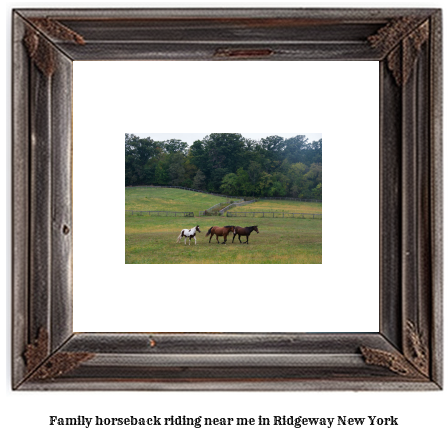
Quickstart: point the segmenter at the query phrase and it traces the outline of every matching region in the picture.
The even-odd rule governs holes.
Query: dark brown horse
[[[210,235],[209,244],[212,238],[215,234],[218,245],[220,243],[218,237],[219,236],[223,236],[224,238],[224,242],[222,242],[222,244],[226,244],[227,237],[230,232],[234,232],[235,228],[234,226],[230,226],[220,227],[214,226],[216,227],[211,227],[208,231],[205,236],[206,236]]]
[[[240,243],[244,243],[248,244],[249,236],[250,235],[252,231],[257,231],[255,232],[259,233],[257,226],[245,227],[245,228],[237,226],[235,227],[234,236],[232,242],[232,244],[234,240],[236,235],[238,235],[238,240],[239,238]],[[240,236],[246,236],[246,242],[242,242],[240,238]]]

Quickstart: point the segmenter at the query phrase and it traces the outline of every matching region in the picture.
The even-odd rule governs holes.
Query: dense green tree
[[[283,155],[286,160],[287,158],[290,163],[304,162],[305,160],[306,152],[310,145],[307,138],[303,135],[299,135],[285,140],[285,147],[283,151]]]
[[[155,184],[160,185],[169,185],[170,181],[170,179],[167,166],[161,161],[157,164],[155,171],[154,181],[150,181]]]
[[[322,183],[319,183],[312,191],[312,197],[315,199],[322,199]]]
[[[303,163],[295,163],[290,166],[289,170],[287,175],[290,187],[289,196],[302,198],[306,198],[310,196],[308,192],[308,181],[305,176],[308,171],[308,167]]]
[[[193,181],[193,188],[199,190],[203,190],[205,189],[206,179],[205,174],[199,169],[198,169]]]
[[[244,138],[239,134],[213,133],[204,139],[204,141],[208,158],[208,166],[212,169],[226,169],[230,172],[234,173],[240,165],[245,145]]]
[[[210,172],[210,177],[208,178],[208,182],[207,186],[209,191],[214,192],[219,192],[224,176],[229,173],[229,169],[225,168],[217,168]]]
[[[263,171],[261,164],[255,161],[251,161],[248,168],[248,176],[254,188],[256,187]]]
[[[238,192],[238,176],[234,173],[229,173],[224,176],[222,183],[220,187],[223,193],[230,195],[236,195]]]
[[[274,197],[282,197],[286,195],[286,190],[284,186],[282,185],[280,181],[277,180],[273,182],[269,190],[269,196]]]
[[[317,163],[312,163],[309,169],[309,170],[304,176],[309,183],[313,186],[317,186],[318,184],[322,182],[322,165]]]
[[[160,153],[160,149],[157,144],[150,138],[142,139],[132,134],[125,134],[125,184],[130,185],[145,184],[145,181],[151,178],[151,169],[146,167],[150,158],[156,156]]]
[[[238,193],[243,195],[246,196],[253,194],[253,187],[250,181],[249,176],[247,171],[245,171],[242,167],[237,170],[237,189]]]
[[[125,134],[125,185],[144,185],[148,184],[175,185],[237,196],[261,196],[309,198],[322,199],[322,139],[310,143],[304,134],[289,138],[273,135],[257,140],[245,138],[240,134],[228,133],[212,133],[190,145],[175,138],[163,141],[155,141],[150,138],[140,138],[133,134]]]
[[[165,141],[159,142],[160,144],[163,148],[165,152],[170,154],[175,153],[186,153],[186,152],[188,148],[188,144],[179,140],[174,139],[170,139]]]
[[[310,159],[311,163],[318,163],[322,164],[322,139],[320,139],[316,141],[313,141],[311,146],[310,148],[311,152],[311,156]]]
[[[206,146],[203,141],[197,140],[191,146],[189,151],[190,159],[191,163],[201,170],[204,174],[208,175],[208,156]]]
[[[270,153],[272,157],[280,156],[279,155],[279,153],[282,152],[285,147],[285,143],[283,138],[279,136],[275,135],[271,136],[261,139],[260,143],[263,149]]]
[[[272,175],[268,174],[267,172],[263,172],[259,180],[259,183],[257,188],[258,193],[257,194],[261,196],[270,196],[270,190],[273,184]]]
[[[182,186],[185,181],[185,170],[184,166],[185,156],[180,152],[176,152],[178,153],[173,153],[169,155],[169,159],[170,163],[169,168],[169,174],[172,185],[178,186]]]

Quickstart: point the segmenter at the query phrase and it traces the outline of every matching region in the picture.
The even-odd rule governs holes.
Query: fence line
[[[227,211],[232,208],[241,206],[253,203],[258,201],[255,198],[254,200],[243,202],[230,204],[230,205],[226,207],[219,211],[219,212],[221,215]]]
[[[132,188],[172,188],[186,190],[206,194],[233,199],[237,198],[234,196],[230,196],[225,194],[221,194],[209,192],[204,191],[190,188],[178,186],[166,186],[150,185],[148,186],[125,186],[125,189]]]
[[[205,209],[207,210],[201,211],[199,212],[199,216],[207,216],[207,213],[210,214],[214,208],[219,207],[222,205],[228,204],[230,202],[218,202],[218,203],[209,208]],[[233,199],[236,201],[243,201],[243,199]]]
[[[196,189],[178,186],[171,186],[149,185],[150,186],[144,185],[146,186],[125,186],[126,190],[128,188],[173,188],[191,191],[223,197],[230,198],[232,199],[241,197],[241,195],[229,196],[230,195],[208,192]],[[256,199],[275,200],[288,200],[306,202],[322,202],[322,200],[310,199],[295,198],[285,197],[260,197]]]
[[[283,197],[261,197],[258,199],[269,200],[287,200],[305,202],[322,202],[322,200],[308,199],[297,198]]]
[[[233,204],[218,212],[217,215],[222,215],[226,212],[226,217],[257,217],[262,218],[267,217],[278,218],[293,217],[291,218],[302,217],[302,218],[309,217],[315,219],[322,219],[322,214],[314,213],[301,213],[279,212],[264,212],[260,211],[248,212],[232,212],[225,210],[232,206],[246,205],[257,201],[255,200],[237,204]],[[131,213],[131,215],[143,216],[144,214],[148,214],[148,216],[153,216],[178,217],[195,217],[194,212],[158,211],[125,210],[125,212]],[[205,211],[199,212],[199,216],[204,216]]]
[[[134,215],[134,213],[139,216],[143,216],[144,213],[148,213],[148,216],[154,215],[159,216],[171,216],[178,217],[176,216],[190,217],[194,217],[194,212],[184,212],[164,211],[145,211],[129,210],[125,210],[125,212],[131,212],[131,215]]]
[[[302,218],[309,217],[315,219],[322,219],[322,214],[312,213],[299,213],[277,212],[230,212],[228,211],[226,217],[251,217],[255,218],[255,215],[263,215],[261,216],[256,216],[261,218],[265,217],[280,218],[291,217],[293,218],[302,216]]]
[[[198,216],[202,217],[203,216],[220,216],[219,211],[212,212],[207,210],[203,211],[199,211],[198,213]]]
[[[215,205],[203,211],[199,211],[199,216],[216,216],[220,215],[220,211],[214,210],[216,211],[212,212],[213,209],[217,207],[218,208],[222,205],[228,204],[228,202],[224,202],[216,204]]]

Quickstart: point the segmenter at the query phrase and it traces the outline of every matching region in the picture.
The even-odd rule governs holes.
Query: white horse
[[[187,229],[183,229],[177,239],[176,243],[180,243],[182,237],[185,237],[185,246],[187,238],[189,238],[189,244],[191,244],[191,238],[194,238],[196,245],[196,236],[195,238],[196,232],[200,233],[199,225],[189,230]]]

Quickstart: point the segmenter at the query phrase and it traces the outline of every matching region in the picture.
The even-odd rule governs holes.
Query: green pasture
[[[166,264],[170,263],[181,264],[195,263],[214,264],[243,264],[247,263],[256,264],[322,264],[322,219],[257,219],[257,223],[250,223],[244,218],[210,217],[181,218],[170,217],[134,216],[126,215],[125,260],[127,264]],[[252,232],[249,238],[249,244],[240,244],[237,236],[232,244],[233,234],[229,235],[226,245],[216,243],[214,236],[209,244],[209,236],[205,237],[207,230],[213,226],[224,226],[227,225],[249,226],[257,225],[260,233]],[[188,239],[186,246],[183,238],[181,243],[176,243],[177,238],[183,228],[189,228],[200,225],[201,233],[196,235],[197,246],[192,239],[190,246]],[[246,241],[246,237],[241,237],[242,242]],[[220,237],[220,243],[224,240]]]
[[[274,212],[278,212],[322,214],[322,202],[306,202],[282,200],[261,200],[256,202],[231,209],[232,212],[237,212],[239,211],[244,212],[255,211]]]
[[[155,211],[192,211],[197,215],[199,211],[205,210],[218,203],[227,201],[225,197],[210,195],[181,189],[161,188],[125,188],[125,210]]]
[[[170,217],[142,215],[133,215],[129,212],[125,212],[125,263],[130,264],[252,264],[322,264],[322,220],[306,218],[253,218],[217,216],[197,217],[198,211],[207,209],[219,202],[224,202],[226,198],[178,189],[131,188],[126,190],[126,210],[193,211],[196,217]],[[311,213],[322,213],[321,203],[312,203],[288,201],[261,201],[256,203],[230,210],[231,211],[277,211]],[[216,237],[212,237],[211,244],[205,235],[210,227],[232,225],[243,227],[257,225],[260,233],[251,232],[248,245],[239,243],[237,236],[232,244],[233,234],[229,235],[226,245],[216,243]],[[197,244],[182,239],[180,244],[176,241],[182,229],[190,229],[200,225],[201,232],[196,235]],[[246,241],[246,237],[241,237],[242,242]]]

